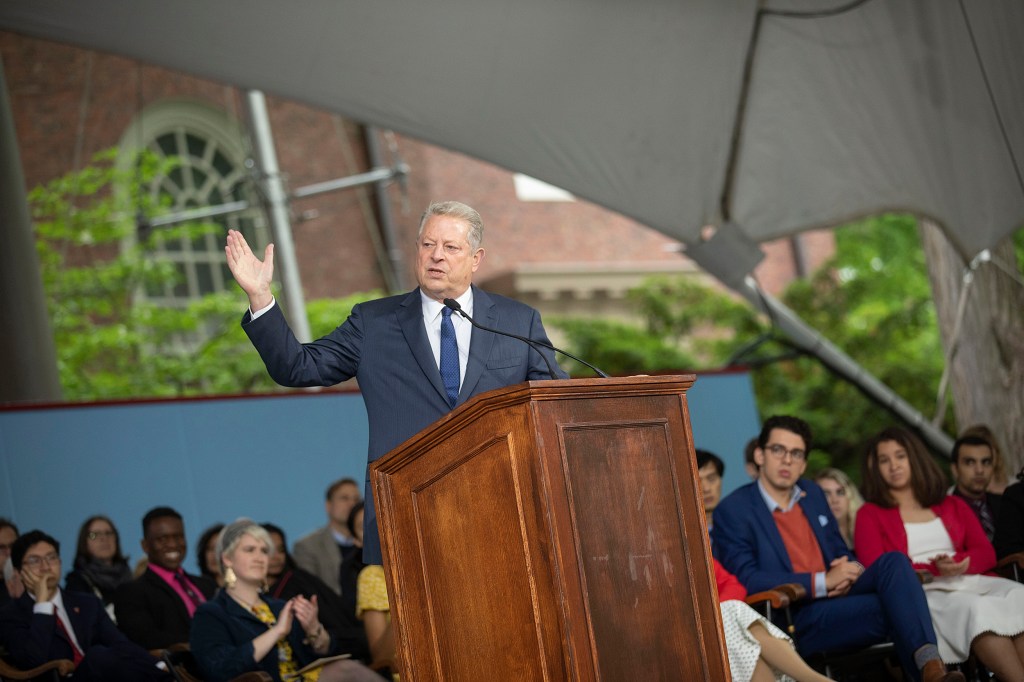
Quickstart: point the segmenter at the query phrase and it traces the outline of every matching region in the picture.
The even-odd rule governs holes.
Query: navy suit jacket
[[[369,424],[368,464],[372,462],[452,411],[423,324],[421,295],[418,288],[409,293],[357,304],[348,319],[331,333],[309,344],[300,344],[290,330],[278,304],[253,321],[247,312],[243,319],[243,327],[262,358],[271,377],[281,385],[298,387],[330,386],[356,376],[365,403]],[[456,406],[481,393],[526,381],[551,378],[543,358],[522,341],[472,328],[468,363]],[[549,344],[539,313],[525,304],[474,287],[474,320],[483,325]],[[364,562],[382,563],[374,505],[367,470],[364,549]],[[561,378],[568,376],[556,365],[552,351],[544,351]]]
[[[784,583],[801,583],[806,589],[809,596],[814,595],[812,574],[795,572],[779,531],[755,481],[736,490],[724,499],[714,511],[714,524],[711,532],[716,556],[726,569],[740,580],[750,593],[767,590]],[[797,483],[805,493],[798,503],[803,510],[818,542],[826,571],[833,559],[843,556],[855,560],[844,541],[823,492],[817,484],[801,478]]]
[[[33,610],[35,602],[26,591],[19,599],[11,601],[0,610],[0,640],[7,648],[12,664],[25,669],[37,666],[52,660],[62,659],[73,660],[73,652],[70,642],[58,627],[56,615],[35,614]],[[117,628],[106,612],[103,603],[94,595],[61,590],[62,599],[77,640],[84,653],[96,645],[137,649]],[[139,657],[146,657],[146,652],[138,648]]]
[[[224,590],[220,590],[213,599],[201,605],[196,611],[190,638],[190,648],[203,673],[204,679],[214,682],[231,679],[244,673],[263,670],[275,680],[280,680],[277,649],[273,649],[259,661],[255,661],[252,640],[267,631],[268,626],[232,599]],[[288,641],[299,668],[317,659],[316,653],[304,643],[305,635],[297,618],[293,619]],[[265,596],[262,600],[268,605],[276,619],[287,602]],[[326,630],[331,638],[327,655],[335,655],[337,643],[331,630]]]

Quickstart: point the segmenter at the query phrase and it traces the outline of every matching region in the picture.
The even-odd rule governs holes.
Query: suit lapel
[[[427,338],[423,318],[420,291],[416,289],[400,303],[396,313],[399,323],[411,352],[422,372],[447,405],[448,398]]]
[[[466,375],[463,381],[457,404],[465,402],[474,392],[475,388],[486,368],[486,362],[495,339],[495,334],[483,331],[473,327],[472,331]],[[485,292],[473,285],[473,296],[474,318],[478,323],[491,328],[497,328],[497,308],[492,298]]]
[[[793,572],[792,563],[772,514],[768,509],[763,499],[757,481],[751,487],[751,503],[755,520],[760,526],[765,538],[769,540],[769,544],[775,552],[778,559],[788,572]]]
[[[171,597],[179,616],[185,622],[189,622],[190,618],[188,613],[188,609],[181,597],[174,589],[174,588],[153,571],[147,570],[145,574],[147,580],[160,591]]]
[[[83,651],[88,648],[91,642],[90,621],[89,615],[85,611],[81,602],[73,594],[62,591],[62,597],[67,615],[75,635]]]

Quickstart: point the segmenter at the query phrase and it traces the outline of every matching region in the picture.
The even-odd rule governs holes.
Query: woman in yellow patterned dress
[[[321,658],[343,653],[335,650],[335,640],[319,620],[317,601],[298,596],[286,602],[261,595],[261,590],[266,581],[272,544],[266,531],[251,520],[241,519],[224,528],[216,544],[226,587],[197,609],[191,626],[190,647],[207,681],[212,682],[230,679],[247,672],[264,670],[275,681],[296,679],[305,682],[379,682],[381,678],[360,663],[349,659],[336,660],[294,677],[298,670]]]

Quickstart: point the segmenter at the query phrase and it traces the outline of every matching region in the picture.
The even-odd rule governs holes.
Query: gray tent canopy
[[[62,42],[88,46],[301,101],[408,134],[540,178],[693,245],[703,227],[728,217],[755,243],[887,209],[909,210],[937,220],[966,259],[1001,240],[1024,222],[1024,80],[1023,5],[1016,0],[725,2],[719,0],[561,1],[438,0],[434,2],[331,0],[241,0],[160,2],[156,0],[5,0],[0,6],[0,27]]]
[[[1024,4],[1016,0],[843,1],[599,0],[437,0],[433,2],[333,0],[179,0],[171,4],[154,0],[5,0],[0,5],[0,28],[116,53],[194,74],[295,99],[527,173],[682,240],[696,261],[725,282],[765,306],[747,276],[760,257],[756,244],[883,210],[909,210],[936,221],[967,260],[1024,225],[1024,41]],[[791,330],[805,346],[837,352],[794,320]],[[701,229],[720,225],[716,238],[702,245]]]

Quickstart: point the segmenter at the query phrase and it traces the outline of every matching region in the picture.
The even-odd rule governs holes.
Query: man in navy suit
[[[765,421],[753,456],[759,468],[758,479],[727,496],[717,507],[712,532],[717,559],[753,593],[786,583],[801,583],[807,591],[807,601],[797,605],[793,614],[797,647],[802,655],[865,647],[892,639],[907,673],[926,682],[964,680],[959,672],[947,672],[939,657],[935,635],[923,589],[906,555],[894,552],[884,555],[866,571],[848,550],[820,487],[803,478],[812,435],[806,422],[794,417],[774,416]]]
[[[475,329],[466,320],[447,312],[442,300],[455,299],[478,323],[545,343],[549,343],[538,312],[521,303],[482,291],[471,282],[483,259],[483,223],[476,210],[458,202],[431,203],[421,221],[418,236],[416,271],[419,287],[413,292],[356,305],[348,319],[330,334],[312,343],[300,344],[290,330],[270,291],[273,272],[273,244],[266,246],[263,262],[254,255],[240,233],[229,230],[226,247],[228,267],[250,300],[242,325],[276,382],[288,386],[329,386],[356,376],[366,406],[369,423],[368,462],[377,459],[476,394],[530,380],[552,378],[540,353],[521,341]],[[366,563],[382,563],[373,498],[367,476],[363,557]],[[551,352],[544,350],[546,358],[557,368]],[[558,379],[567,376],[559,369],[555,370]],[[452,327],[456,344],[452,346]]]
[[[32,668],[53,660],[66,659],[76,665],[71,679],[77,681],[122,681],[170,680],[172,675],[157,667],[158,661],[145,650],[127,639],[116,627],[99,599],[90,594],[61,591],[58,586],[61,572],[58,541],[36,529],[20,537],[12,546],[11,559],[26,589],[25,593],[0,609],[0,641],[7,649],[11,662],[22,668]]]

